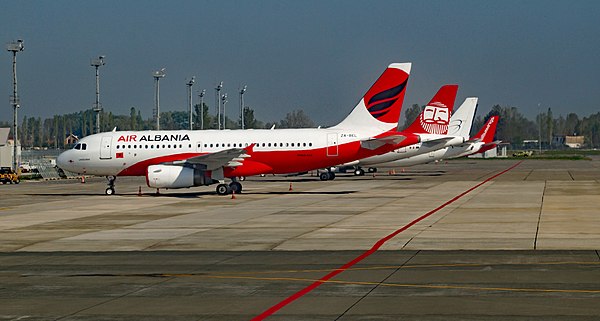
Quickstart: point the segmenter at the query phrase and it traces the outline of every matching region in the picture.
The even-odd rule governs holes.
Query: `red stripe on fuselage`
[[[374,150],[362,149],[359,141],[338,145],[337,156],[328,156],[326,147],[308,150],[260,151],[255,150],[250,153],[251,157],[244,159],[242,166],[224,168],[224,173],[226,177],[252,176],[262,174],[282,174],[300,172],[329,167],[388,152],[402,146],[387,144]],[[181,153],[161,156],[148,159],[139,162],[121,171],[117,176],[146,176],[148,166],[171,162],[184,160],[208,153]]]

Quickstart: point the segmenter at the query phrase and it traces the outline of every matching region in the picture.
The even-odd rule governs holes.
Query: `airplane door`
[[[327,136],[327,156],[338,156],[338,134],[336,133],[328,133]]]
[[[407,151],[406,147],[402,147],[400,148],[395,150],[396,153],[406,153],[406,149]]]
[[[435,155],[433,151],[429,153],[429,157],[431,158],[435,157]]]
[[[111,147],[112,137],[110,136],[103,136],[101,140],[100,159],[110,159],[112,158],[111,151]]]

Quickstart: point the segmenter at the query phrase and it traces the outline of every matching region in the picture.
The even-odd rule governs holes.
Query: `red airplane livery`
[[[158,188],[181,188],[217,184],[216,192],[221,195],[243,191],[239,177],[273,173],[277,174],[301,172],[328,167],[388,152],[400,147],[416,143],[419,136],[400,134],[396,131],[411,67],[411,63],[393,63],[387,68],[347,117],[337,125],[329,128],[281,129],[147,131],[105,132],[84,137],[71,149],[62,153],[57,160],[58,165],[65,170],[77,173],[104,176],[108,178],[107,195],[115,194],[114,185],[117,176],[145,176],[149,187]],[[225,177],[233,181],[225,185]]]

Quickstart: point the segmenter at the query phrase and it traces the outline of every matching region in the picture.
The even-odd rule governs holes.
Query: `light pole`
[[[220,96],[220,92],[223,87],[223,82],[222,80],[216,88],[215,87],[216,93],[216,97],[215,95],[216,100],[217,110],[217,120],[218,128],[220,131],[221,127],[221,107]]]
[[[188,88],[188,93],[189,113],[189,122],[190,130],[193,130],[193,113],[192,88],[195,81],[195,76],[191,76],[193,77],[185,84]]]
[[[204,104],[203,102],[206,91],[204,88],[201,92],[200,90],[198,97],[199,96],[201,102],[200,105],[200,116],[201,130],[205,129],[204,128],[204,110],[203,106]]]
[[[541,105],[542,104],[538,103],[538,123],[539,121],[538,132],[539,135],[538,140],[539,154],[541,155],[542,148],[541,145],[541,128],[542,120],[541,109]]]
[[[97,58],[91,59],[90,65],[94,67],[95,69],[96,91],[96,95],[95,102],[93,106],[93,110],[96,114],[96,124],[95,133],[100,133],[100,112],[102,111],[102,107],[99,100],[100,99],[99,82],[99,67],[105,65],[104,57],[106,56],[102,55]]]
[[[227,93],[225,93],[221,98],[221,99],[223,106],[223,110],[222,114],[223,120],[223,129],[226,129],[226,115],[225,108],[227,101]]]
[[[244,86],[240,91],[240,115],[241,129],[245,129],[244,116],[244,103],[243,96],[247,89],[247,87],[245,84]]]
[[[153,76],[155,80],[155,106],[154,115],[156,123],[156,130],[160,130],[160,93],[159,95],[160,90],[159,83],[160,79],[166,77],[165,68],[161,68],[160,70],[153,72]]]
[[[13,60],[12,64],[13,68],[13,94],[10,98],[10,101],[13,107],[13,168],[15,172],[18,172],[18,168],[19,162],[17,153],[19,152],[17,147],[18,141],[18,119],[17,113],[20,106],[18,93],[17,88],[16,60],[17,53],[24,50],[23,40],[19,39],[17,42],[12,42],[7,45],[7,50],[13,53]]]

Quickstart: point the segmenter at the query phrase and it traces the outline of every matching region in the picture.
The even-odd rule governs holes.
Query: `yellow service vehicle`
[[[17,184],[20,182],[18,174],[13,171],[12,168],[8,167],[1,167],[0,170],[0,182],[3,184],[9,183],[14,184],[12,183]]]

